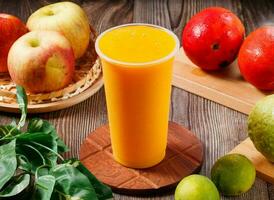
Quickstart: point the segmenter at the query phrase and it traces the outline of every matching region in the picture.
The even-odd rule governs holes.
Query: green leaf
[[[36,169],[41,166],[44,165],[46,165],[46,161],[45,157],[41,154],[41,152],[32,146],[28,144],[23,144],[21,145],[16,147],[16,153],[20,156],[26,157],[29,161],[29,165],[30,167],[29,169],[25,166],[25,169],[23,165],[23,168],[26,172],[28,170],[28,172],[35,173]]]
[[[66,161],[67,162],[74,166],[83,174],[87,177],[95,190],[96,193],[99,200],[104,200],[108,199],[113,198],[113,196],[111,188],[107,186],[102,183],[86,168],[79,160],[75,159],[71,159]]]
[[[16,154],[15,149],[16,140],[12,140],[10,143],[0,146],[0,189],[9,181],[14,174],[17,166]]]
[[[55,141],[57,141],[58,151],[60,153],[64,153],[69,151],[69,147],[68,149],[67,145],[64,144],[66,143],[62,142],[64,141],[59,138]]]
[[[27,133],[23,134],[18,137],[17,138],[17,143],[16,150],[17,154],[22,155],[30,162],[31,166],[31,170],[34,174],[38,167],[44,165],[55,166],[57,163],[58,154],[57,149],[57,143],[53,137],[51,136],[53,135],[46,134],[42,132],[38,132],[36,133]]]
[[[49,131],[43,130],[43,120],[38,118],[34,118],[30,120],[28,126],[27,131],[31,133],[32,132],[39,132],[50,133],[51,131],[50,129]]]
[[[50,167],[48,166],[40,166],[37,170],[35,174],[35,177],[46,176],[44,175],[49,175],[49,171]]]
[[[21,154],[18,154],[17,157],[18,168],[25,171],[30,172],[32,168],[30,161],[27,159],[27,157]]]
[[[35,189],[34,193],[32,197],[33,200],[50,200],[54,189],[55,183],[55,177],[50,175],[46,175],[38,177],[36,181],[35,182]]]
[[[58,196],[61,200],[60,196],[68,200],[98,200],[97,196],[88,178],[84,175],[76,168],[72,165],[71,165],[67,163],[65,164],[61,164],[51,169],[50,174],[54,176],[56,180],[55,191],[54,197]]]
[[[58,135],[54,126],[48,122],[48,121],[37,118],[33,118],[35,119],[31,119],[28,125],[28,130],[27,130],[29,133],[42,132],[46,134],[50,134],[56,140],[58,149],[58,152],[61,153],[67,152],[69,150],[68,148],[60,138]]]
[[[0,192],[0,197],[9,197],[14,196],[20,193],[29,186],[30,182],[30,175],[28,174],[23,174],[21,175],[12,177],[12,178],[8,183],[6,187]]]
[[[16,91],[17,98],[17,102],[19,106],[19,108],[21,111],[21,117],[19,122],[17,126],[18,130],[19,129],[25,125],[26,118],[27,114],[27,96],[25,91],[23,87],[18,85],[16,86],[17,92]]]
[[[14,136],[21,134],[21,133],[17,128],[16,126],[10,125],[1,125],[0,128],[0,140],[10,141],[14,139]]]

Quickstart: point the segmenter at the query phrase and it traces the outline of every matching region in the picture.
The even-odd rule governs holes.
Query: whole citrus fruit
[[[273,49],[274,43],[274,26],[265,26],[256,30],[249,35],[243,43],[242,47],[240,49],[238,59],[239,68],[242,74],[245,79],[256,87],[263,90],[274,90],[274,53]]]
[[[219,200],[220,196],[218,191],[216,187],[211,180],[204,176],[200,175],[191,175],[187,177],[181,180],[181,181],[178,185],[175,192],[175,200]]]
[[[260,151],[269,161],[274,162],[274,95],[269,95],[258,102],[252,110],[249,116],[248,121],[248,133],[250,138],[253,142],[258,151]]]
[[[190,59],[193,63],[205,70],[216,70],[227,66],[234,61],[237,56],[239,50],[244,38],[244,34],[245,30],[243,25],[239,18],[229,10],[219,7],[211,7],[206,9],[205,9],[200,12],[192,17],[185,27],[183,31],[182,38],[182,43],[184,50],[186,54]]]
[[[251,161],[243,155],[237,154],[230,154],[225,156],[224,156],[217,160],[213,167],[211,171],[211,178],[214,183],[218,189],[222,194],[230,196],[239,195],[249,190],[252,186],[255,180],[256,174],[255,168]]]

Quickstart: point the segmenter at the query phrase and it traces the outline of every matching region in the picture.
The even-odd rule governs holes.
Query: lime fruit
[[[257,150],[261,152],[269,161],[274,162],[274,95],[269,95],[258,102],[252,110],[249,116],[248,121],[248,133],[250,138],[253,142]]]
[[[211,171],[211,178],[220,192],[225,195],[229,196],[233,196],[242,194],[249,190],[252,186],[255,180],[256,174],[255,168],[251,161],[243,155],[237,154],[230,154],[225,156],[224,156],[217,160],[213,167]]]
[[[187,177],[181,180],[181,181],[178,185],[175,191],[175,200],[219,200],[220,196],[218,191],[216,187],[211,180],[204,176],[200,175],[191,175]]]

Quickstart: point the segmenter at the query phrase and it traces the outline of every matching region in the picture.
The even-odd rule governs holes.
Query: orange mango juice
[[[109,121],[113,154],[116,161],[125,166],[135,168],[146,168],[158,164],[165,156],[165,151],[167,143],[168,120],[171,88],[172,67],[175,53],[177,52],[179,43],[177,37],[171,32],[161,27],[147,24],[128,24],[110,29],[101,34],[96,41],[96,50],[100,57],[102,62]]]

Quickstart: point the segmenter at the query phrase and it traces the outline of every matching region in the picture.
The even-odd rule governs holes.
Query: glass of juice
[[[176,35],[167,29],[155,25],[139,23],[133,23],[119,26],[109,29],[104,32],[97,38],[95,46],[102,63],[108,114],[112,148],[114,159],[119,163],[125,166],[133,168],[146,168],[154,166],[164,159],[167,144],[168,122],[169,109],[171,89],[172,69],[174,58],[179,48],[179,41]]]

